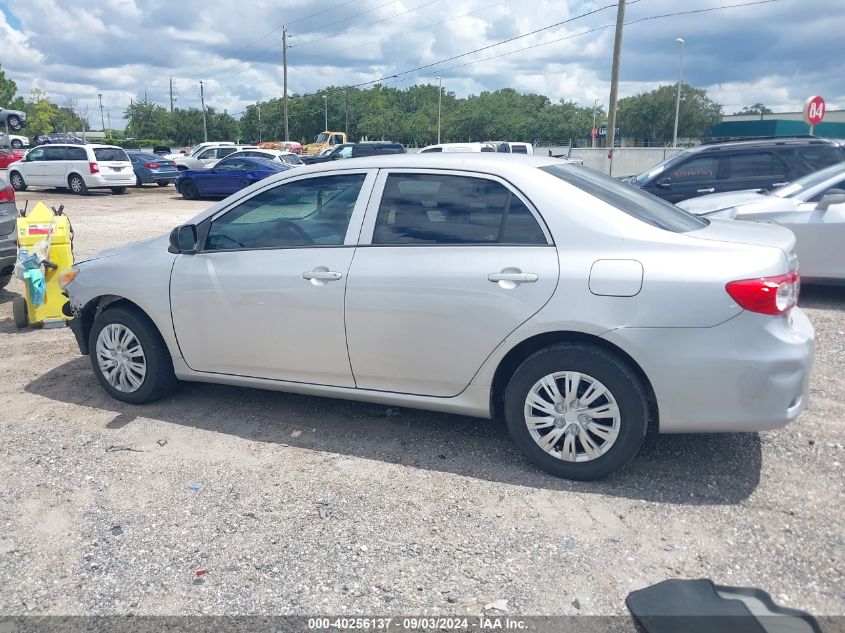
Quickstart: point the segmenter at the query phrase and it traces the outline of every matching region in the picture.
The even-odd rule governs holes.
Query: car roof
[[[387,154],[347,159],[342,161],[336,161],[306,165],[298,173],[341,170],[374,168],[447,169],[499,173],[514,172],[551,165],[571,163],[571,161],[546,156],[498,153],[453,152],[455,153],[421,153]]]
[[[752,139],[733,140],[725,141],[712,141],[703,143],[688,150],[692,152],[719,151],[735,149],[740,149],[761,147],[784,146],[802,146],[813,145],[840,146],[833,140],[807,135],[801,136],[760,137]]]

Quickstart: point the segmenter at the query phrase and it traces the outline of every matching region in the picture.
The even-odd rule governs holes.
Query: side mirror
[[[671,179],[668,177],[664,177],[657,181],[656,186],[661,189],[670,190],[671,188]]]
[[[817,205],[815,209],[825,211],[832,205],[842,204],[845,203],[845,193],[831,193],[830,191],[822,197],[821,201]]]
[[[195,225],[188,224],[175,227],[170,234],[170,243],[169,252],[177,254],[195,254],[197,251],[197,231]]]

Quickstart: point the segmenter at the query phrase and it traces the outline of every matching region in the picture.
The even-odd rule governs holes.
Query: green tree
[[[619,100],[618,122],[623,135],[659,143],[666,143],[672,141],[675,110],[676,86],[666,85],[653,90]],[[682,84],[678,136],[683,137],[698,137],[703,135],[714,125],[720,121],[722,114],[722,106],[710,99],[705,90],[694,88],[686,84]]]
[[[4,71],[0,70],[0,107],[9,108],[14,99],[17,92],[17,84],[12,80],[7,78]]]
[[[740,115],[748,115],[755,114],[761,115],[770,114],[774,112],[764,104],[758,102],[750,106],[745,107],[741,110],[733,114]]]
[[[28,124],[27,133],[33,137],[41,134],[45,134],[55,130],[55,124],[58,118],[58,107],[48,99],[45,93],[37,88],[33,88],[30,93],[29,99],[24,105],[24,111],[26,112]]]

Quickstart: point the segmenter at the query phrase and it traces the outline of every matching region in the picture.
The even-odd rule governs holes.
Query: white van
[[[512,153],[517,154],[521,154],[534,155],[534,148],[531,143],[521,142],[508,142]]]
[[[30,186],[70,188],[73,193],[85,195],[89,189],[100,188],[110,188],[115,195],[124,193],[127,187],[135,184],[136,179],[131,161],[125,151],[117,146],[94,144],[50,144],[36,147],[28,151],[24,158],[12,164],[9,170],[9,180],[15,191],[24,191]]]
[[[450,152],[496,152],[496,148],[491,143],[469,142],[467,143],[446,143],[427,146],[421,149],[419,153]]]

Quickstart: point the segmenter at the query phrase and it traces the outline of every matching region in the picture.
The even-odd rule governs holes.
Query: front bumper
[[[605,337],[630,353],[639,363],[652,385],[658,405],[661,432],[669,433],[762,431],[783,426],[794,420],[807,405],[810,373],[815,345],[813,328],[803,311],[796,307],[785,317],[773,317],[744,312],[720,325],[710,328],[621,328],[607,333]]]

